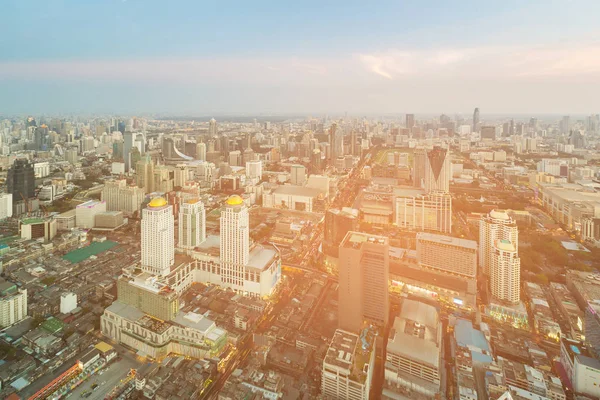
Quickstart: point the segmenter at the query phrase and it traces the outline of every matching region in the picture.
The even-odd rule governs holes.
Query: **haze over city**
[[[0,399],[381,400],[600,400],[600,101],[599,1],[377,1],[233,2],[130,0],[82,1],[5,1],[0,5]]]
[[[103,2],[58,1],[46,2],[5,1],[2,6],[3,23],[0,29],[0,88],[4,94],[0,104],[1,113],[163,113],[182,115],[201,115],[243,113],[330,113],[375,114],[405,112],[436,113],[469,112],[474,102],[491,113],[546,114],[592,112],[600,85],[599,32],[595,17],[600,9],[597,1],[497,2],[466,1],[380,2],[373,6],[358,2],[235,2],[230,4],[182,1],[167,7],[163,1],[112,0]]]

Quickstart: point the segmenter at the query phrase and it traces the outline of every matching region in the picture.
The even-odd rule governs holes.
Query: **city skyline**
[[[341,3],[290,5],[265,2],[251,6],[240,3],[228,9],[189,2],[158,12],[157,3],[143,3],[131,0],[84,4],[68,1],[41,8],[38,3],[11,2],[4,6],[5,18],[0,46],[0,90],[11,95],[0,98],[0,109],[7,113],[165,113],[169,114],[272,113],[392,113],[402,110],[418,113],[439,112],[465,112],[479,106],[483,113],[593,113],[593,94],[600,86],[600,61],[593,18],[600,5],[591,1],[544,4],[509,2],[482,5],[476,2],[453,4],[434,0],[420,5],[383,3],[376,9],[366,9],[364,5]],[[19,22],[28,19],[27,29]]]

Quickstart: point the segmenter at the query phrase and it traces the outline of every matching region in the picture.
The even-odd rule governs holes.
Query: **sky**
[[[100,113],[190,115],[253,114],[300,114],[347,113],[352,114],[469,113],[477,106],[484,113],[547,114],[584,114],[600,112],[600,24],[600,0],[480,0],[310,1],[51,0],[0,0],[0,114]]]

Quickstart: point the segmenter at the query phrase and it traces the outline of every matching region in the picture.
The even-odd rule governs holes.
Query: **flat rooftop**
[[[417,240],[429,241],[438,243],[443,244],[466,248],[474,250],[477,250],[478,246],[476,241],[460,238],[424,232],[420,232],[416,234]]]
[[[437,309],[433,306],[414,300],[405,299],[402,304],[400,316],[395,318],[393,328],[390,333],[388,344],[387,351],[410,359],[435,368],[439,368],[440,360],[440,344],[438,340],[440,325],[438,313]]]
[[[359,248],[363,243],[367,243],[383,245],[388,245],[390,240],[386,237],[363,233],[359,232],[349,231],[346,235],[341,244],[341,246],[348,248],[352,247],[355,248]]]

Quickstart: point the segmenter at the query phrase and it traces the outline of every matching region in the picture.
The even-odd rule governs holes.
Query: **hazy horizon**
[[[347,113],[352,114],[397,114],[401,110],[421,114],[468,112],[478,106],[483,114],[585,114],[597,112],[597,101],[594,96],[600,89],[600,44],[594,18],[600,11],[600,3],[587,0],[535,4],[513,1],[492,4],[473,1],[453,2],[430,1],[417,4],[379,3],[377,8],[346,2],[283,4],[270,1],[248,4],[242,2],[228,6],[187,2],[167,7],[155,1],[118,0],[83,4],[75,1],[35,2],[8,1],[3,7],[4,21],[0,31],[0,114],[108,113],[190,115]]]

